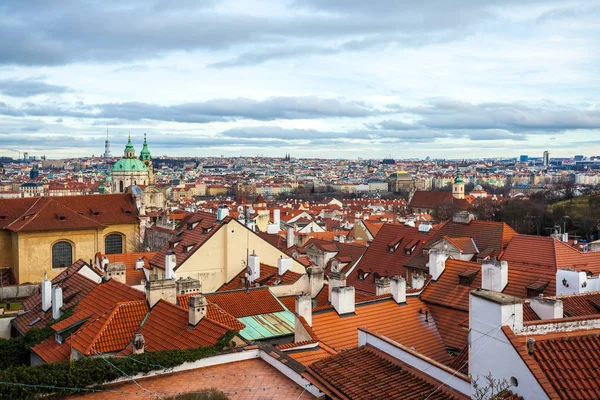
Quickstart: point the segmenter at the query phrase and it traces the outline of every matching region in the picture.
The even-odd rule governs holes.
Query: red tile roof
[[[93,229],[112,224],[127,224],[138,223],[138,213],[133,197],[128,194],[112,194],[110,195],[90,195],[55,197],[45,197],[10,199],[0,199],[0,210],[6,210],[6,218],[0,218],[0,229],[7,229],[15,232],[84,229]]]
[[[76,305],[95,288],[99,285],[78,272],[82,267],[89,265],[81,259],[52,279],[52,285],[57,285],[63,289],[63,305],[62,310],[68,309]],[[42,327],[52,320],[52,314],[51,309],[44,313],[41,308],[41,293],[39,292],[30,296],[23,304],[26,312],[16,317],[12,322],[13,325],[19,332],[24,333],[34,327]],[[30,324],[39,317],[41,319],[31,326]]]
[[[600,329],[550,333],[542,335],[515,335],[509,326],[503,326],[502,329],[527,366],[550,398],[569,399],[585,399],[600,398],[600,346]],[[530,337],[536,341],[533,355],[528,354],[527,341]]]
[[[142,280],[146,280],[146,276],[143,269],[138,270],[135,267],[137,260],[141,258],[144,262],[144,268],[150,269],[150,261],[157,252],[139,252],[137,253],[109,254],[106,255],[110,263],[111,262],[121,262],[125,263],[126,269],[126,283],[131,286],[140,285]]]
[[[47,363],[58,362],[65,362],[70,359],[71,353],[70,338],[67,338],[61,345],[56,342],[54,337],[51,337],[38,344],[31,348],[31,350],[40,357],[43,361]]]
[[[600,314],[600,292],[589,292],[591,293],[586,293],[574,295],[555,296],[554,299],[561,300],[563,304],[564,317],[569,317],[586,316]]]
[[[358,290],[369,293],[375,293],[376,289],[374,283],[374,275],[376,272],[380,276],[385,276],[389,277],[398,275],[406,277],[406,271],[404,266],[413,255],[422,251],[422,245],[432,237],[432,231],[429,234],[420,232],[414,227],[400,225],[384,224],[375,238],[351,273],[347,277],[347,284],[354,287]],[[394,252],[390,252],[390,248],[389,244],[399,240],[398,248]],[[412,244],[417,244],[411,254],[406,254],[405,247]],[[370,273],[365,280],[359,279],[359,270]]]
[[[465,400],[469,398],[428,375],[368,345],[350,350],[316,361],[308,368],[308,373],[312,381],[329,393],[329,397],[360,400],[383,399],[420,399],[424,398],[433,399],[461,399]]]
[[[204,318],[194,327],[189,327],[189,319],[188,310],[168,302],[164,300],[160,300],[151,310],[140,331],[144,337],[147,351],[154,351],[195,348],[214,345],[231,329],[218,322],[212,320],[208,316]]]
[[[506,224],[501,222],[496,222],[474,220],[467,224],[452,222],[448,222],[442,225],[431,237],[423,247],[427,249],[444,237],[455,238],[472,238],[480,251],[488,253],[493,257],[499,257],[502,252],[516,233],[511,227]],[[426,265],[429,257],[421,252],[416,252],[408,262],[407,266],[420,269],[426,269]]]
[[[260,277],[253,283],[258,283],[262,286],[288,285],[294,283],[303,275],[289,270],[282,275],[278,275],[278,268],[261,263],[260,266]],[[228,283],[226,283],[217,290],[218,292],[231,290],[242,289],[247,286],[241,280],[245,280],[246,270],[244,269]]]
[[[321,343],[317,343],[315,346],[310,348],[287,351],[284,352],[295,360],[307,367],[315,362],[331,356],[338,353],[334,350],[325,345]]]
[[[149,310],[145,300],[137,300],[117,303],[112,310],[106,312],[84,326],[71,336],[71,340],[72,346],[82,354],[87,355],[94,355],[98,353],[109,353],[123,350],[133,338],[140,325]]]
[[[205,294],[206,299],[211,303],[214,303],[227,312],[237,318],[255,315],[265,314],[283,311],[286,309],[267,287],[259,287],[246,289],[220,292]],[[195,294],[186,294],[177,296],[178,302],[182,307],[187,308],[189,297]]]
[[[463,321],[468,320],[469,316],[468,312],[431,304],[429,304],[428,307],[431,314],[435,321],[438,330],[446,347],[458,350],[463,349],[468,343],[468,335],[469,331],[468,326],[464,326]]]
[[[228,223],[231,219],[227,218],[220,222],[217,222],[216,214],[201,211],[197,211],[196,213],[188,215],[186,217],[178,227],[175,234],[161,250],[157,252],[150,262],[150,265],[165,269],[165,259],[167,251],[171,249],[176,257],[177,266],[180,266],[198,249],[224,224]],[[185,250],[188,245],[192,246],[190,250]]]
[[[414,209],[435,209],[440,205],[446,203],[450,203],[456,206],[460,210],[468,210],[470,204],[468,200],[464,199],[455,199],[451,192],[416,191],[407,207]]]
[[[473,239],[469,237],[456,237],[452,238],[448,236],[445,236],[442,238],[448,242],[458,250],[466,254],[475,254],[479,253],[477,246],[475,244]]]
[[[355,315],[339,316],[335,310],[330,310],[319,313],[314,313],[312,319],[312,327],[320,340],[337,351],[353,348],[358,345],[358,338],[357,329],[362,326],[387,337],[407,347],[414,347],[416,351],[446,365],[450,363],[451,359],[436,327],[435,321],[430,312],[427,305],[417,298],[407,298],[406,305],[398,305],[391,297],[377,301],[355,305]],[[398,321],[402,321],[402,329],[398,328]]]

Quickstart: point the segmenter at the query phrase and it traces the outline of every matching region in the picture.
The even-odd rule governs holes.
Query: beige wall
[[[290,257],[233,219],[228,224],[223,226],[192,255],[180,266],[176,270],[177,279],[189,277],[200,280],[202,292],[206,293],[214,291],[224,284],[232,279],[245,268],[247,259],[247,252],[252,254],[253,250],[260,258],[260,262],[276,267],[279,257],[290,258]],[[300,273],[305,273],[304,266],[293,259],[293,271]],[[162,276],[164,271],[155,268],[154,273]]]
[[[81,258],[86,261],[92,259],[97,252],[104,252],[104,240],[106,235],[113,233],[119,233],[124,236],[123,245],[123,252],[129,252],[137,250],[134,246],[139,242],[139,224],[123,224],[121,225],[112,225],[100,230],[92,229],[88,230],[54,231],[23,232],[16,234],[12,234],[13,240],[8,249],[5,242],[0,242],[2,253],[9,252],[13,254],[12,263],[13,270],[19,283],[32,282],[40,282],[43,278],[44,272],[48,272],[48,277],[53,278],[65,269],[52,269],[52,247],[56,242],[64,240],[73,243],[73,262]]]
[[[12,245],[11,242],[12,242],[11,235],[9,231],[0,231],[0,268],[9,267],[13,266],[12,257],[12,253],[10,250]]]

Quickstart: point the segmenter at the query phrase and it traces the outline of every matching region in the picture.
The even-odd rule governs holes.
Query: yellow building
[[[214,291],[237,276],[241,271],[248,267],[248,255],[254,253],[263,264],[277,267],[280,259],[286,259],[292,271],[305,274],[305,267],[300,263],[231,217],[226,217],[219,221],[217,215],[204,212],[197,212],[183,221],[178,232],[161,251],[154,256],[150,263],[152,270],[151,277],[158,279],[171,278],[173,273],[177,278],[191,278],[199,280],[201,284],[201,291],[205,293]],[[168,257],[171,261],[167,262]]]
[[[18,283],[42,281],[45,272],[50,279],[56,276],[78,259],[91,260],[97,252],[108,253],[123,253],[137,250],[140,242],[140,221],[135,200],[130,194],[114,194],[112,195],[99,195],[6,199],[0,200],[0,267],[10,267]]]

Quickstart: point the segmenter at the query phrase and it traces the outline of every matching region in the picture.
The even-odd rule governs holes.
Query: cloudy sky
[[[538,155],[548,148],[554,156],[600,155],[600,5],[598,0],[565,1],[469,0],[275,0],[271,1],[163,0],[54,0],[1,0],[0,11],[0,155],[17,157],[17,150],[52,157],[88,156],[102,153],[107,127],[113,144],[113,154],[121,154],[129,130],[139,152],[143,133],[147,133],[153,155],[190,156],[251,155],[343,158],[416,157],[470,157]]]

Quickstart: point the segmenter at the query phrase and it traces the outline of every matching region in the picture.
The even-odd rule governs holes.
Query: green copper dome
[[[122,158],[115,163],[112,169],[113,172],[120,172],[125,171],[129,172],[134,171],[132,172],[141,171],[147,171],[146,165],[141,161],[135,158]]]
[[[151,160],[151,155],[147,145],[146,134],[144,134],[144,140],[143,147],[140,153],[140,160],[144,161]]]
[[[456,184],[460,184],[464,183],[464,182],[460,174],[460,170],[457,170],[457,174],[456,178],[454,182]]]
[[[125,148],[125,151],[130,150],[130,151],[134,151],[134,147],[132,143],[131,142],[131,138],[129,134],[128,141],[128,142]]]

